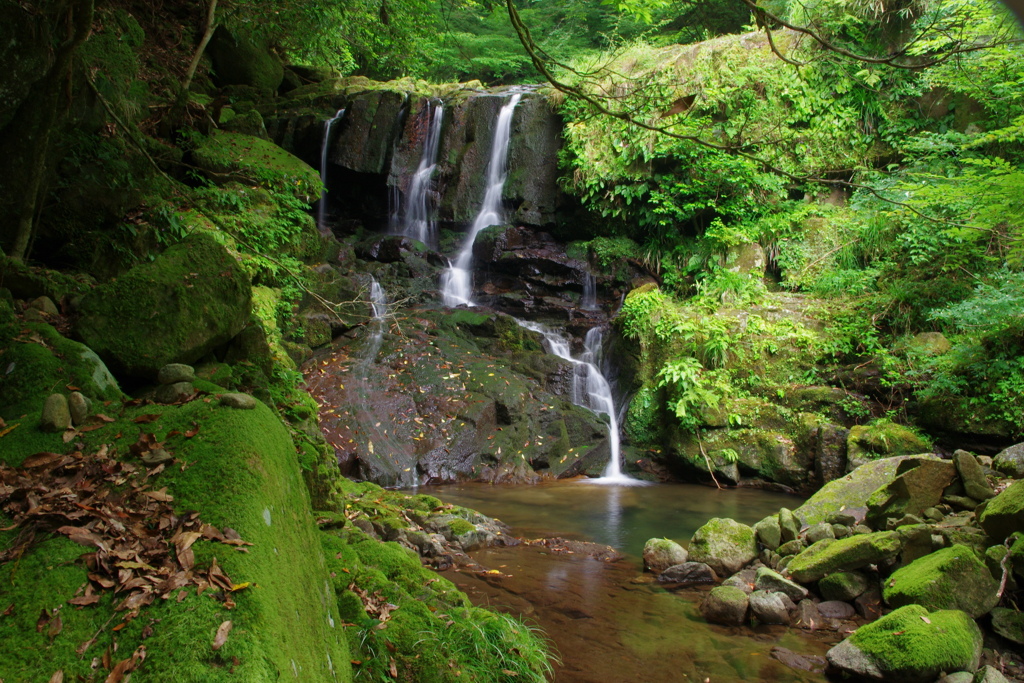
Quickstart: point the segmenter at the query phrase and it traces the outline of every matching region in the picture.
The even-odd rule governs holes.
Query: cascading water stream
[[[500,224],[503,220],[502,203],[502,194],[507,175],[507,160],[513,112],[521,97],[521,93],[514,93],[505,105],[500,110],[495,129],[487,171],[487,188],[481,208],[474,221],[454,264],[450,265],[441,278],[441,289],[444,306],[451,307],[461,305],[474,306],[472,299],[472,279],[471,268],[473,256],[473,245],[479,232],[488,226]]]
[[[437,165],[444,111],[442,101],[437,101],[432,107],[428,103],[428,132],[417,169],[410,181],[406,201],[406,206],[398,232],[433,247],[437,244],[436,227],[430,200],[433,187],[432,178]]]
[[[582,299],[581,300],[581,309],[589,311],[594,311],[598,310],[596,287],[596,278],[592,273],[588,272],[584,274]]]
[[[324,188],[323,193],[318,203],[317,214],[317,227],[321,234],[328,234],[330,231],[326,224],[327,202],[326,191],[328,155],[331,139],[331,134],[333,126],[344,117],[345,109],[341,109],[336,112],[335,116],[324,122],[324,131],[321,148],[320,169],[320,180]]]
[[[386,293],[377,281],[371,277],[369,296],[373,315],[371,324],[372,328],[368,341],[359,359],[359,364],[363,372],[363,379],[366,380],[366,375],[382,344],[385,325],[385,317],[387,313],[387,300]]]
[[[648,483],[630,477],[622,472],[619,421],[610,384],[598,366],[603,336],[600,328],[593,328],[586,334],[584,352],[581,358],[573,358],[568,340],[558,333],[536,322],[517,320],[520,326],[543,335],[547,344],[549,352],[573,364],[574,368],[573,389],[573,403],[589,409],[598,415],[606,415],[608,419],[608,436],[610,452],[609,462],[601,478],[587,481],[598,484],[641,485]]]

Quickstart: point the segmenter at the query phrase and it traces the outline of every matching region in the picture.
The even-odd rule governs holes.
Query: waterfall
[[[583,291],[581,302],[581,309],[589,311],[594,311],[598,310],[596,294],[596,277],[589,271],[584,274]]]
[[[603,334],[600,328],[589,329],[585,338],[584,352],[580,358],[574,358],[571,353],[569,341],[560,334],[539,323],[517,320],[520,326],[543,335],[550,353],[566,360],[574,365],[573,386],[573,403],[589,409],[599,415],[606,415],[608,419],[608,437],[610,452],[609,462],[601,478],[590,481],[601,484],[642,485],[647,483],[628,476],[621,471],[620,431],[617,412],[610,384],[599,367]]]
[[[472,225],[464,244],[455,261],[442,275],[441,284],[443,302],[445,306],[452,307],[462,304],[473,307],[472,296],[472,281],[471,268],[473,256],[473,245],[478,234],[484,228],[501,223],[504,219],[502,212],[502,192],[507,176],[507,158],[513,112],[521,97],[521,93],[514,93],[500,111],[495,129],[487,171],[487,188],[481,208]]]
[[[430,198],[433,189],[432,178],[437,165],[444,110],[442,102],[438,100],[431,108],[429,102],[427,107],[428,119],[428,133],[425,140],[419,164],[409,184],[404,215],[400,224],[399,233],[418,240],[432,247],[436,247],[437,237]]]
[[[362,379],[367,379],[366,374],[377,355],[383,342],[383,335],[385,327],[385,318],[387,311],[387,299],[385,291],[375,279],[371,277],[369,295],[373,316],[371,326],[372,330],[365,348],[358,361],[363,373]]]
[[[345,109],[341,109],[336,112],[335,116],[325,121],[321,148],[320,169],[320,178],[323,188],[323,193],[318,203],[317,216],[317,227],[321,234],[327,234],[331,231],[326,227],[327,188],[326,190],[328,155],[332,129],[336,123],[342,119],[345,113]]]

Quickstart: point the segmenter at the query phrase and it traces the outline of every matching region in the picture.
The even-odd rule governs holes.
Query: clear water
[[[610,544],[626,554],[626,559],[608,564],[580,554],[559,553],[542,546],[492,548],[473,553],[474,558],[494,574],[451,570],[444,573],[475,602],[518,616],[543,631],[560,658],[554,679],[558,683],[764,682],[823,683],[825,676],[787,667],[770,656],[775,645],[803,655],[821,656],[840,638],[832,632],[813,634],[780,626],[726,627],[706,623],[698,611],[709,587],[671,591],[661,587],[642,571],[641,548],[649,537],[668,537],[686,544],[692,533],[711,517],[728,516],[751,524],[784,505],[793,508],[801,502],[792,496],[745,489],[720,491],[699,486],[658,484],[646,487],[588,486],[569,481],[517,487],[466,484],[418,489],[452,503],[468,506],[507,522],[517,536],[530,539],[554,536]]]

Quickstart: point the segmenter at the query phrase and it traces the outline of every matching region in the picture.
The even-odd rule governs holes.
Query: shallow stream
[[[839,638],[833,633],[812,634],[779,626],[735,628],[710,625],[702,619],[697,608],[707,589],[665,590],[642,572],[641,548],[649,537],[667,537],[685,543],[696,529],[712,517],[729,517],[751,524],[784,506],[796,507],[800,500],[786,495],[749,489],[719,490],[697,486],[660,484],[642,487],[599,486],[574,480],[530,486],[458,485],[421,488],[417,490],[501,519],[521,538],[560,537],[612,545],[627,557],[609,564],[581,555],[533,546],[485,549],[471,555],[494,574],[452,570],[444,573],[478,604],[486,604],[523,617],[526,622],[540,627],[554,644],[561,658],[555,679],[558,683],[581,682],[621,683],[771,681],[823,681],[825,676],[787,667],[771,656],[772,647],[781,647],[803,655],[823,655]]]

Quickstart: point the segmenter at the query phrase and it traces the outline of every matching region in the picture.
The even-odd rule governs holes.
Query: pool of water
[[[831,632],[814,634],[778,626],[732,628],[707,624],[699,614],[699,604],[710,587],[672,591],[661,587],[642,571],[641,552],[650,537],[668,537],[684,543],[709,518],[724,515],[751,524],[784,506],[794,508],[802,501],[790,496],[747,489],[722,490],[686,485],[655,485],[644,487],[595,486],[584,482],[555,482],[532,486],[514,487],[466,484],[418,489],[445,501],[469,507],[508,523],[519,538],[560,537],[612,545],[627,556],[609,564],[578,554],[557,553],[543,547],[492,548],[473,553],[475,559],[496,574],[453,570],[444,573],[475,601],[517,615],[546,634],[560,657],[555,679],[558,683],[651,683],[685,681],[724,683],[747,681],[809,682],[826,680],[823,675],[786,667],[770,655],[775,646],[805,655],[821,655],[840,638]]]

